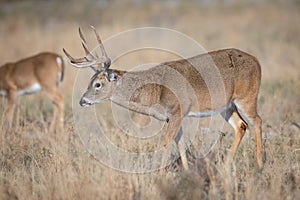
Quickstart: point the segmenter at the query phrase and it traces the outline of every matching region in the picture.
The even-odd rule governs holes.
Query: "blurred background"
[[[208,51],[230,47],[241,49],[257,57],[262,66],[263,74],[261,95],[275,92],[274,89],[281,89],[285,91],[284,98],[289,97],[289,91],[294,89],[298,95],[300,74],[299,70],[300,34],[300,2],[296,0],[215,0],[211,1],[205,0],[193,0],[189,1],[177,0],[160,1],[156,0],[126,0],[122,1],[112,0],[68,0],[64,1],[54,0],[25,0],[21,1],[15,0],[0,0],[0,45],[0,65],[18,60],[42,51],[51,51],[62,54],[62,48],[66,48],[73,56],[82,56],[83,52],[78,33],[78,26],[82,28],[92,49],[97,44],[89,25],[94,25],[104,40],[123,31],[144,27],[160,27],[173,29],[181,32],[194,39]],[[153,62],[159,63],[169,59],[162,53],[148,53],[147,56],[130,55],[120,66],[132,67],[138,64]],[[67,66],[66,77],[62,89],[67,97],[71,95],[73,83],[77,71],[70,66]],[[269,112],[273,111],[273,106],[265,105],[264,109]],[[291,107],[297,106],[289,102]],[[265,97],[261,97],[262,102]]]
[[[259,97],[259,112],[263,119],[263,130],[265,137],[270,138],[266,144],[268,158],[266,172],[261,176],[256,175],[253,156],[254,142],[245,143],[237,159],[239,173],[235,174],[235,181],[240,181],[236,186],[236,197],[251,199],[264,198],[279,199],[300,196],[299,192],[300,174],[299,170],[300,154],[300,49],[300,0],[178,0],[122,0],[0,0],[0,66],[7,62],[13,62],[25,57],[44,51],[51,51],[62,54],[62,48],[66,48],[74,57],[81,57],[84,52],[80,43],[77,27],[82,27],[91,48],[96,47],[96,40],[88,25],[95,25],[103,41],[112,36],[127,30],[144,27],[162,27],[176,30],[193,38],[208,51],[230,47],[238,48],[257,57],[262,67],[262,84]],[[221,188],[223,177],[219,174],[208,178],[210,182],[216,184],[205,191],[194,186],[196,184],[205,188],[206,181],[197,170],[193,170],[194,175],[176,174],[166,182],[158,177],[121,175],[114,171],[99,165],[88,156],[77,140],[71,144],[77,148],[75,153],[68,148],[63,149],[58,141],[45,142],[29,141],[2,138],[2,146],[0,188],[4,195],[19,197],[28,195],[32,197],[50,198],[55,190],[57,198],[94,198],[104,194],[109,199],[121,198],[128,199],[172,197],[195,197],[185,195],[187,190],[192,194],[204,194],[204,197],[221,198],[225,191]],[[24,121],[34,121],[40,125],[20,126],[17,131],[25,137],[44,132],[40,117],[49,122],[52,116],[51,103],[41,93],[23,98],[18,112]],[[66,134],[73,135],[72,112],[72,91],[77,70],[68,65],[61,89],[66,101]],[[138,64],[153,62],[159,63],[169,59],[168,55],[161,52],[148,52],[141,55],[137,54],[128,55],[126,60],[120,65],[130,68]],[[62,190],[54,186],[57,182],[62,187],[71,187],[67,194]],[[5,108],[5,101],[0,98],[0,112]],[[278,181],[285,181],[285,186],[279,186]],[[121,138],[121,143],[128,141]],[[23,151],[16,150],[16,145]],[[51,177],[49,184],[46,177]],[[57,174],[63,169],[65,173]],[[77,187],[83,184],[87,187]],[[130,191],[127,196],[124,191]],[[250,161],[245,163],[245,158]],[[48,174],[48,168],[52,174]]]

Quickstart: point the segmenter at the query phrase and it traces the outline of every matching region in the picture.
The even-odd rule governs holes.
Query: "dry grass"
[[[180,162],[173,165],[165,172],[157,172],[142,174],[123,173],[105,166],[93,158],[84,147],[75,131],[72,116],[72,90],[76,71],[67,66],[66,77],[61,89],[66,99],[66,119],[64,131],[52,135],[47,131],[52,115],[52,105],[43,94],[28,96],[19,100],[19,106],[16,112],[16,124],[11,132],[5,131],[3,111],[6,103],[4,99],[0,98],[0,131],[1,135],[0,170],[0,199],[154,199],[225,199],[226,194],[236,199],[300,199],[300,102],[300,81],[299,60],[300,48],[299,3],[292,1],[285,3],[210,5],[180,3],[174,6],[167,4],[159,4],[155,1],[151,4],[129,5],[113,3],[109,4],[96,4],[92,1],[81,5],[69,2],[52,1],[48,2],[25,1],[13,3],[0,3],[0,44],[0,56],[2,63],[17,60],[40,51],[51,51],[60,52],[63,47],[68,48],[75,55],[81,55],[82,51],[78,38],[77,29],[79,25],[87,30],[88,24],[94,24],[104,39],[125,30],[137,27],[150,26],[159,26],[178,30],[192,37],[209,50],[228,47],[236,47],[256,55],[262,64],[263,76],[259,99],[259,111],[263,119],[263,132],[265,136],[266,163],[263,172],[257,172],[255,165],[255,147],[253,134],[244,139],[238,152],[233,170],[229,176],[223,168],[221,161],[232,141],[232,133],[226,135],[206,159],[197,159],[193,157],[197,151],[197,141],[190,148],[190,162],[192,169],[188,172],[182,172]],[[142,147],[151,150],[151,143],[159,144],[161,137],[139,143],[115,131],[110,114],[97,112],[107,118],[100,120],[107,132],[115,143],[136,152]],[[149,52],[140,55],[131,53],[123,64],[127,66],[150,62],[158,62],[167,58],[164,54]],[[88,40],[93,40],[92,34],[87,33]],[[102,109],[109,110],[103,104]],[[230,128],[226,126],[227,131],[232,132]]]

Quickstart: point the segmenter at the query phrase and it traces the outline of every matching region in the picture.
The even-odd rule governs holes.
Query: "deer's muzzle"
[[[91,105],[92,105],[92,103],[88,98],[84,97],[82,97],[79,103],[82,107],[87,107]]]

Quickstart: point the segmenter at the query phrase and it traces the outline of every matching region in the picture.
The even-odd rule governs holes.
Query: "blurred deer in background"
[[[99,56],[96,52],[91,52],[88,47],[85,39],[79,28],[79,33],[86,56],[82,58],[73,58],[64,48],[63,50],[73,66],[80,68],[90,67],[96,72],[91,79],[86,92],[83,95],[80,101],[80,105],[85,107],[108,100],[133,111],[156,118],[167,123],[167,128],[164,143],[165,148],[168,149],[173,139],[177,143],[184,169],[188,169],[188,162],[186,156],[183,138],[182,123],[184,117],[206,117],[219,114],[234,128],[235,132],[234,141],[228,156],[226,163],[230,164],[249,125],[253,127],[256,138],[256,149],[257,163],[259,168],[263,168],[262,149],[262,131],[261,129],[262,121],[257,112],[257,100],[261,79],[261,68],[259,63],[255,57],[237,49],[226,49],[214,51],[203,54],[186,59],[162,63],[144,71],[122,71],[109,68],[112,60],[108,57],[100,38],[94,27],[92,27],[96,35],[103,56]],[[213,83],[217,76],[213,71],[217,69],[221,83],[222,81],[224,87],[218,87]],[[145,84],[132,91],[139,83],[144,81]],[[209,60],[213,60],[214,66],[210,65]],[[207,80],[213,86],[208,88]],[[157,83],[146,80],[159,80]],[[174,87],[176,91],[170,88],[167,86]],[[192,86],[192,91],[187,89]],[[127,94],[131,94],[130,98]],[[194,94],[196,98],[192,97]]]
[[[11,128],[13,123],[13,119],[15,103],[17,97],[23,95],[35,93],[41,91],[45,91],[55,105],[53,119],[50,126],[50,131],[53,132],[56,127],[58,122],[60,128],[64,127],[63,126],[64,118],[64,101],[62,96],[59,91],[59,84],[63,81],[65,65],[62,56],[54,53],[44,52],[31,57],[25,58],[14,63],[7,63],[0,67],[0,95],[7,97],[7,105],[6,112],[9,128]]]

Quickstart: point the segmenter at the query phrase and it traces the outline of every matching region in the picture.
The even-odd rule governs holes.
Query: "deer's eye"
[[[96,85],[94,85],[96,89],[100,89],[102,86],[102,84],[98,82],[96,83],[94,84]]]

